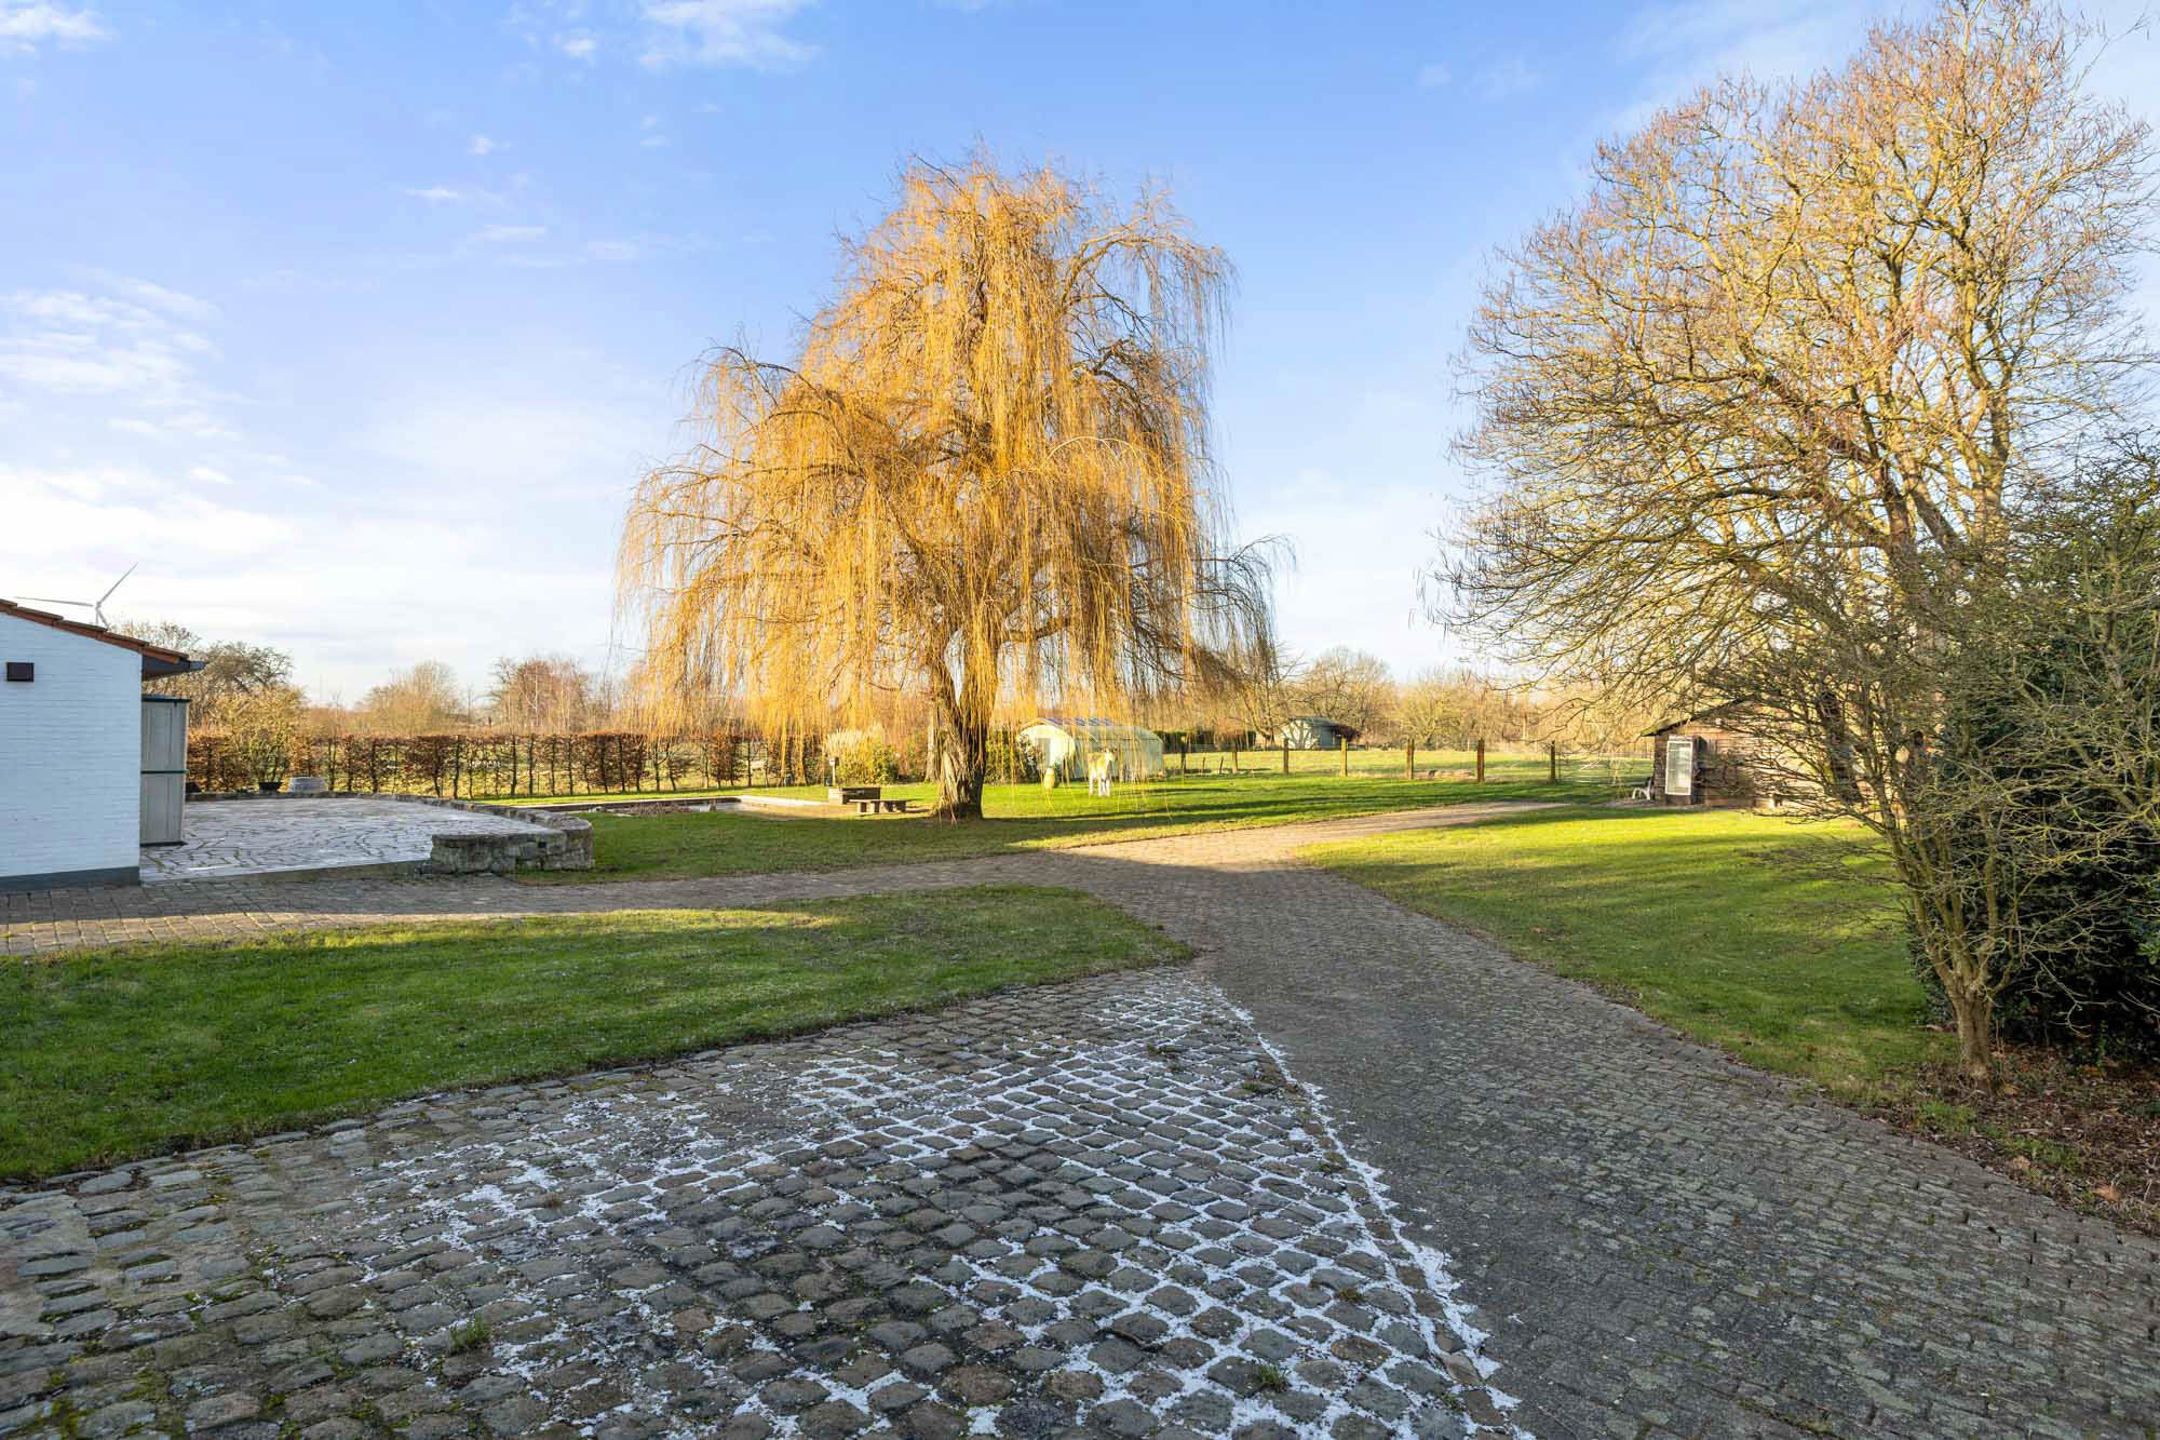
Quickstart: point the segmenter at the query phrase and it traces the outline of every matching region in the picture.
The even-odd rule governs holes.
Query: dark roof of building
[[[143,679],[157,678],[202,669],[203,662],[193,660],[182,652],[144,640],[119,634],[102,626],[68,619],[62,616],[0,599],[0,613],[74,634],[138,653],[141,657]]]
[[[1725,701],[1661,723],[1643,733],[1644,738],[1654,737],[1667,731],[1686,726],[1711,724],[1728,717],[1742,708],[1744,701]]]

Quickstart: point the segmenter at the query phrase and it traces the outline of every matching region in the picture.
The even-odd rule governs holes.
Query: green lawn
[[[1541,811],[1471,827],[1316,847],[1309,857],[1412,908],[1488,933],[1521,955],[1618,993],[1652,1016],[1761,1068],[1802,1076],[1863,1101],[1910,1078],[1920,1063],[1946,1053],[1947,1038],[1924,1029],[1923,992],[1910,970],[1887,860],[1870,836],[1852,824],[1807,824],[1738,812]]]
[[[561,795],[469,796],[495,804],[537,806],[662,798],[690,800],[745,793],[822,798],[824,786],[743,786],[662,791],[585,792]],[[1561,779],[1570,784],[1611,788],[1643,779],[1651,762],[1643,755],[1609,756],[1563,755],[1558,762]],[[1532,782],[1547,779],[1550,770],[1544,750],[1533,748],[1488,751],[1488,782]],[[1403,779],[1405,757],[1400,747],[1367,747],[1348,751],[1348,773],[1351,778]],[[1435,772],[1451,781],[1470,779],[1474,773],[1474,753],[1467,750],[1419,749],[1415,755],[1417,773]],[[1344,772],[1344,756],[1335,750],[1301,751],[1290,751],[1288,773],[1293,777],[1340,778]],[[1220,768],[1231,763],[1227,752],[1193,753],[1184,772],[1174,748],[1166,757],[1171,781],[1231,777]],[[1237,776],[1281,778],[1283,758],[1279,750],[1265,748],[1238,752]],[[913,783],[887,786],[888,793],[926,799],[935,796],[933,785]]]
[[[984,822],[955,825],[924,816],[871,818],[711,813],[588,816],[595,828],[596,867],[588,871],[529,872],[519,878],[545,883],[841,868],[871,863],[951,859],[1197,831],[1345,817],[1418,807],[1503,799],[1601,799],[1612,793],[1602,770],[1547,783],[1543,761],[1489,767],[1483,786],[1467,780],[1408,781],[1376,775],[1315,773],[1175,776],[1153,784],[1120,785],[1109,798],[1091,798],[1083,786],[992,785],[986,793]],[[888,792],[928,802],[934,795],[929,786],[894,786]]]
[[[33,1177],[360,1112],[425,1091],[565,1073],[937,1004],[1006,987],[1162,962],[1184,953],[1169,939],[1097,901],[1066,891],[983,888],[710,912],[661,911],[372,927],[216,946],[160,946],[7,962],[0,1006],[0,1177]]]

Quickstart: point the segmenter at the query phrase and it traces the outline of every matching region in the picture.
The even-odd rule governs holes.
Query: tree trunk
[[[1992,1045],[1992,996],[1983,991],[1975,993],[1963,987],[1946,988],[1946,995],[1957,1026],[1959,1049],[1958,1068],[1963,1078],[1992,1092],[1997,1080]]]
[[[988,726],[980,720],[945,712],[940,718],[935,770],[940,792],[934,815],[950,820],[976,820],[982,818],[982,798],[988,763]]]
[[[933,713],[930,767],[939,784],[939,797],[933,815],[950,820],[978,820],[982,818],[982,797],[987,776],[989,744],[995,695],[994,687],[986,691],[973,673],[955,677],[948,672],[934,672],[931,698]]]

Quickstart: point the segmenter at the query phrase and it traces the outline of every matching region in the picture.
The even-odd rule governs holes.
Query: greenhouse
[[[1046,773],[1055,769],[1063,779],[1078,782],[1087,779],[1089,757],[1107,749],[1115,759],[1115,778],[1129,781],[1161,777],[1165,771],[1163,741],[1153,730],[1097,717],[1043,717],[1021,729],[1015,739],[1033,752],[1038,767]]]

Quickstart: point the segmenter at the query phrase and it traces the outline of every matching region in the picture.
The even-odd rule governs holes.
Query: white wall
[[[37,669],[33,683],[0,683],[0,889],[16,877],[134,869],[139,859],[141,656],[132,651],[0,613],[0,661],[31,661]]]

